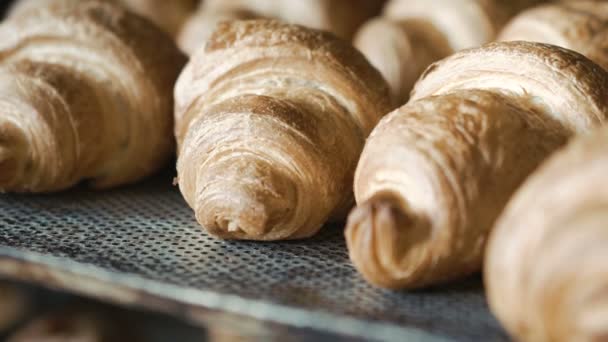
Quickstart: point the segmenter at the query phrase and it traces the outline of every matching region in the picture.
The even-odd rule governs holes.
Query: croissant
[[[203,49],[198,50],[180,76],[175,89],[176,109],[176,133],[179,155],[177,168],[179,187],[189,205],[194,209],[198,222],[211,233],[222,238],[262,240],[294,239],[312,236],[331,217],[342,217],[352,204],[352,176],[366,137],[381,117],[390,110],[387,85],[380,75],[355,48],[328,33],[268,20],[221,22]]]
[[[523,40],[547,43],[564,47],[581,53],[608,70],[608,55],[605,50],[608,39],[608,2],[587,0],[565,2],[548,4],[522,12],[509,23],[500,34],[499,39],[504,41],[517,40]]]
[[[608,193],[605,185],[605,176],[608,171],[608,127],[603,127],[589,136],[578,138],[564,149],[557,153],[534,174],[515,195],[498,221],[488,245],[485,263],[485,280],[490,304],[494,312],[512,335],[522,341],[601,341],[608,335],[608,318],[605,314],[606,302],[605,292],[608,275],[604,256],[608,239],[606,224],[608,210]]]
[[[381,0],[307,0],[303,1],[283,0],[205,0],[200,10],[212,12],[238,10],[253,13],[260,17],[273,18],[296,24],[329,31],[345,39],[350,39],[361,24],[366,20],[379,13],[385,1]],[[205,25],[203,21],[198,23]]]
[[[362,154],[355,176],[355,196],[359,205],[350,215],[345,233],[350,256],[356,267],[369,282],[386,288],[415,288],[450,280],[479,270],[487,236],[497,217],[514,191],[544,158],[564,144],[573,134],[587,131],[605,121],[608,114],[608,75],[599,66],[575,52],[549,45],[510,41],[460,52],[431,66],[416,85],[410,103],[393,112],[381,121],[370,136]]]
[[[116,6],[96,1],[65,1],[14,17],[0,26],[0,106],[0,191],[21,192],[45,192],[61,190],[87,179],[94,188],[106,188],[136,181],[154,172],[166,163],[173,151],[172,128],[172,104],[171,91],[185,58],[171,40],[154,26]]]
[[[199,1],[195,0],[105,0],[103,1],[122,5],[135,12],[149,19],[165,31],[175,37],[185,22],[195,11]],[[58,1],[58,0],[20,0],[13,5],[9,11],[9,16],[13,16],[26,11],[43,6],[47,6],[51,3]],[[71,0],[75,4],[84,0]]]
[[[432,63],[462,49],[480,46],[494,40],[499,31],[510,17],[526,7],[542,2],[538,0],[508,1],[504,0],[390,0],[386,6],[382,17],[374,18],[361,27],[354,39],[354,44],[382,74],[389,84],[393,103],[397,106],[407,102],[410,92],[419,76]]]

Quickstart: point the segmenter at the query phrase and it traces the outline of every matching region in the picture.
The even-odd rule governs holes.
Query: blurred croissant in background
[[[608,54],[605,47],[608,40],[608,1],[600,0],[584,0],[568,1],[562,0],[561,2],[549,3],[529,9],[520,13],[510,21],[499,35],[498,40],[505,41],[513,41],[522,40],[552,44],[579,52],[608,71]]]
[[[207,0],[202,3],[197,13],[188,20],[178,38],[179,46],[189,55],[193,54],[195,50],[204,45],[211,33],[215,28],[218,22],[226,20],[231,20],[261,18],[276,19],[317,29],[329,31],[346,40],[350,40],[360,25],[368,19],[379,13],[385,1],[380,0],[247,0]]]
[[[417,79],[430,64],[463,49],[476,47],[493,41],[508,19],[522,10],[542,2],[542,0],[520,0],[516,1],[498,0],[391,0],[386,4],[381,17],[374,18],[365,23],[357,33],[354,39],[354,44],[382,74],[390,85],[394,107],[405,104]]]
[[[180,30],[183,24],[196,9],[200,0],[106,0],[104,1],[122,5],[126,7],[134,12],[147,18],[172,36],[176,36]],[[47,6],[58,0],[17,0],[9,12],[9,16],[17,15],[22,12],[36,8]],[[82,0],[70,0],[76,3]]]

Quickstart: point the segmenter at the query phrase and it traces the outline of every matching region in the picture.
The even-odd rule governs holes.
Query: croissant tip
[[[215,228],[219,228],[229,235],[255,237],[261,237],[268,231],[268,216],[266,207],[260,203],[256,203],[254,204],[250,204],[248,207],[234,212],[234,216],[221,218],[216,221]],[[230,215],[230,211],[226,214]]]
[[[221,238],[232,239],[256,239],[261,240],[267,235],[271,227],[269,224],[270,208],[263,202],[247,196],[246,194],[233,194],[228,197],[223,197],[208,201],[200,206],[201,210],[197,214],[198,221],[212,234]]]
[[[367,222],[370,229],[393,230],[394,233],[406,226],[413,226],[415,222],[406,212],[405,208],[394,195],[384,195],[377,196],[358,206],[350,213],[346,227],[347,234],[354,238],[354,235],[359,228]]]
[[[418,287],[418,280],[415,274],[418,267],[418,260],[412,258],[413,248],[428,236],[429,227],[425,220],[410,216],[406,208],[394,195],[382,195],[373,198],[354,209],[350,214],[345,232],[350,256],[355,266],[367,281],[376,286],[391,289],[414,288]]]

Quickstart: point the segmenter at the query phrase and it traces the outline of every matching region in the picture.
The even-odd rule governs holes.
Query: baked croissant
[[[499,31],[510,17],[526,7],[542,2],[538,0],[517,1],[495,0],[390,0],[384,10],[383,16],[368,21],[358,32],[354,40],[355,45],[383,75],[390,85],[394,105],[401,105],[406,102],[417,79],[430,64],[462,49],[476,47],[494,40]]]
[[[84,180],[89,180],[94,188],[106,188],[136,181],[156,171],[167,162],[173,151],[171,90],[185,59],[171,39],[147,22],[114,5],[95,1],[57,1],[54,5],[27,12],[6,21],[0,28],[0,126],[0,191],[21,192],[47,192],[65,189]]]
[[[410,103],[390,114],[376,127],[367,142],[355,175],[355,196],[359,205],[350,215],[346,231],[347,244],[352,261],[367,280],[379,286],[391,288],[414,288],[454,279],[479,270],[488,233],[513,192],[541,161],[567,141],[572,134],[585,132],[605,121],[608,114],[608,75],[599,66],[575,52],[548,45],[520,42],[511,42],[491,45],[461,52],[431,66],[416,85]]]
[[[135,12],[149,19],[165,31],[175,37],[178,33],[185,22],[195,11],[199,0],[106,0],[103,1],[122,5]],[[49,4],[58,0],[18,0],[9,12],[9,17],[25,11],[43,6],[48,6]],[[75,4],[84,0],[70,0]],[[59,0],[64,2],[66,0]]]
[[[317,232],[330,216],[341,217],[352,204],[352,175],[366,137],[381,117],[390,110],[387,86],[381,76],[356,49],[328,33],[268,20],[222,22],[204,48],[196,53],[181,75],[175,88],[176,108],[176,132],[179,154],[177,169],[179,185],[186,200],[195,211],[198,222],[211,233],[222,238],[264,240],[306,238]]]
[[[513,336],[522,341],[602,341],[608,334],[608,317],[606,313],[606,282],[608,278],[608,270],[604,257],[608,243],[608,232],[606,225],[608,210],[608,192],[605,186],[605,177],[608,172],[608,127],[603,127],[590,136],[578,139],[563,150],[557,153],[534,174],[515,195],[498,221],[489,243],[485,263],[485,280],[491,308]]]
[[[523,12],[511,21],[500,34],[499,39],[504,41],[521,40],[541,42],[561,46],[581,53],[608,70],[608,55],[605,50],[608,39],[608,1],[578,0],[566,2],[547,4]]]

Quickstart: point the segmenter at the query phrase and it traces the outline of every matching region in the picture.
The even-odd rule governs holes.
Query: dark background
[[[0,16],[1,14],[3,18],[4,16],[6,11],[11,2],[13,1],[9,0],[0,0]]]

